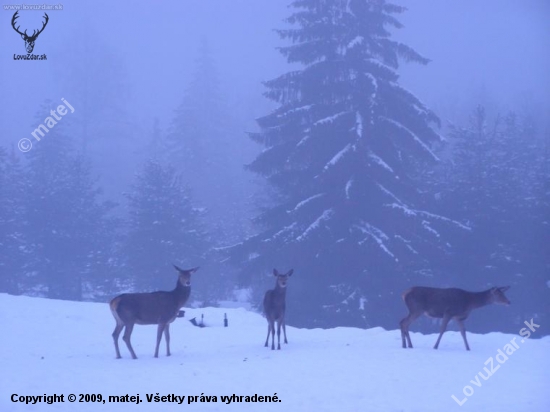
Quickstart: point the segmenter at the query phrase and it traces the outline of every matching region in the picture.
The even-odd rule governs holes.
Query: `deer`
[[[180,309],[186,304],[191,292],[191,275],[197,271],[199,267],[185,270],[173,265],[179,274],[175,289],[171,291],[158,291],[147,293],[133,293],[121,294],[110,301],[110,309],[116,321],[116,325],[112,335],[114,342],[117,360],[121,358],[118,342],[119,335],[124,327],[123,339],[133,359],[138,359],[131,345],[131,335],[135,324],[142,325],[158,325],[156,345],[154,357],[158,359],[159,348],[163,332],[165,337],[167,356],[171,356],[170,349],[170,335],[169,330],[170,324],[178,317],[182,316]]]
[[[504,293],[511,287],[506,286],[504,287],[493,287],[487,290],[480,292],[471,292],[456,288],[413,287],[405,291],[402,295],[402,297],[409,310],[409,314],[400,321],[402,343],[402,347],[406,349],[406,342],[409,348],[413,348],[409,333],[409,325],[416,319],[423,314],[433,318],[442,318],[441,328],[439,336],[435,344],[434,349],[438,349],[439,344],[450,320],[454,319],[457,323],[467,351],[471,351],[467,341],[464,321],[469,315],[472,310],[491,304],[511,305]]]
[[[33,30],[33,35],[29,36],[26,29],[23,33],[19,30],[20,26],[15,26],[17,18],[19,18],[17,10],[13,16],[11,22],[13,28],[17,33],[21,35],[22,39],[24,40],[27,53],[32,53],[33,51],[36,39],[45,28],[49,21],[49,17],[47,13],[44,13],[44,18],[45,20],[41,29],[37,30]]]
[[[265,294],[263,302],[264,311],[268,324],[268,333],[264,347],[268,347],[269,338],[271,333],[272,339],[271,350],[275,349],[274,341],[275,333],[275,321],[277,324],[277,338],[278,342],[277,349],[281,350],[280,339],[281,325],[284,333],[284,343],[288,344],[286,333],[285,316],[286,302],[286,294],[288,279],[293,273],[293,268],[285,274],[281,274],[275,269],[273,269],[273,275],[276,277],[275,288],[267,291]]]

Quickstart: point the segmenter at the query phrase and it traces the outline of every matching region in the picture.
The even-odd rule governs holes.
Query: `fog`
[[[263,292],[272,286],[272,268],[296,271],[289,292],[289,324],[306,327],[321,326],[395,327],[406,310],[399,294],[414,285],[482,290],[510,284],[511,308],[490,307],[472,322],[473,330],[514,332],[523,321],[533,317],[550,322],[548,300],[550,289],[548,250],[550,102],[550,5],[546,0],[400,1],[408,10],[394,16],[404,27],[385,26],[392,41],[402,42],[430,61],[426,65],[408,61],[399,48],[398,80],[387,81],[390,71],[380,74],[373,86],[398,84],[416,97],[379,97],[397,103],[375,105],[369,127],[362,109],[339,125],[338,95],[333,107],[283,124],[278,120],[304,109],[280,90],[303,92],[298,84],[263,84],[290,72],[307,73],[308,62],[305,54],[289,63],[278,48],[291,46],[291,38],[281,39],[275,29],[300,28],[285,21],[294,11],[286,0],[217,0],[89,2],[63,1],[63,10],[46,10],[50,21],[36,40],[34,55],[47,54],[47,60],[18,60],[15,55],[25,55],[24,42],[10,24],[16,10],[3,0],[0,30],[0,141],[3,177],[0,246],[3,259],[0,292],[65,299],[105,301],[119,292],[170,288],[176,280],[171,264],[205,268],[194,289],[194,305],[217,305],[219,301],[240,301],[260,311]],[[353,130],[376,138],[399,135],[396,125],[424,143],[415,148],[396,142],[395,153],[375,141],[362,148],[349,139],[348,146],[330,139]],[[57,106],[68,102],[72,108],[38,141],[32,134]],[[44,23],[44,10],[21,10],[16,24],[30,32]],[[317,124],[328,124],[316,147],[299,144]],[[350,147],[368,154],[337,169],[336,165]],[[81,181],[57,188],[58,178],[82,173]],[[370,2],[351,0],[333,2],[335,10]],[[406,107],[416,107],[420,116],[406,124]],[[17,148],[22,138],[33,144],[27,153]],[[374,169],[377,164],[393,172],[391,178]],[[82,164],[57,170],[68,159]],[[321,95],[319,77],[308,77]],[[399,209],[412,220],[391,215]],[[416,158],[418,152],[429,152],[430,159]],[[387,69],[392,64],[375,54]],[[406,186],[392,186],[399,178]],[[540,329],[550,334],[548,322]],[[149,223],[139,219],[150,213]]]

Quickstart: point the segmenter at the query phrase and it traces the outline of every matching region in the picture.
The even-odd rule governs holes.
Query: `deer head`
[[[178,271],[179,275],[179,282],[182,286],[187,287],[191,286],[191,275],[196,272],[199,268],[200,267],[197,267],[187,270],[182,269],[175,265],[173,265],[176,270]]]
[[[284,274],[279,273],[276,269],[273,270],[273,274],[277,279],[277,283],[279,287],[284,288],[287,286],[288,278],[289,277],[293,274],[293,269],[291,269],[288,273]]]
[[[22,38],[25,42],[25,46],[28,54],[33,52],[35,42],[40,33],[44,30],[49,20],[49,18],[47,14],[44,15],[45,20],[41,29],[37,30],[33,30],[33,34],[31,36],[27,35],[27,29],[25,32],[21,32],[19,29],[20,26],[15,26],[18,15],[18,11],[16,11],[12,18],[12,21],[11,21],[13,29],[19,34],[20,34]]]
[[[491,302],[493,303],[505,305],[510,305],[511,302],[509,300],[505,295],[504,292],[508,290],[511,286],[506,286],[504,287],[495,287],[491,288]]]

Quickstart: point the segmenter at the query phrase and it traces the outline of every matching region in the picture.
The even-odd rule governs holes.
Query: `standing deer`
[[[470,292],[456,288],[449,288],[445,289],[426,287],[413,287],[405,291],[402,296],[409,310],[409,315],[400,321],[402,343],[402,347],[406,349],[406,340],[409,348],[413,348],[409,333],[409,325],[417,318],[423,314],[435,318],[442,318],[441,329],[440,334],[435,344],[434,349],[438,349],[439,344],[443,334],[446,330],[448,322],[453,318],[457,322],[463,339],[465,344],[466,350],[470,350],[466,337],[466,333],[464,325],[464,321],[469,315],[472,310],[492,303],[507,305],[511,303],[503,293],[509,289],[509,285],[505,287],[494,287],[482,292]]]
[[[284,336],[284,344],[288,343],[286,335],[285,315],[286,299],[286,290],[288,279],[293,273],[293,268],[285,274],[281,274],[274,268],[273,273],[276,278],[275,288],[266,292],[263,301],[265,315],[268,323],[268,332],[265,344],[267,348],[270,334],[271,332],[272,340],[271,350],[275,349],[274,341],[275,333],[275,322],[277,322],[277,331],[278,345],[277,349],[280,350],[280,337],[281,327],[282,325]]]
[[[121,358],[118,342],[118,338],[123,328],[125,328],[123,338],[133,359],[137,359],[130,340],[134,325],[158,325],[156,347],[154,357],[158,359],[159,346],[164,332],[166,344],[167,356],[170,356],[170,338],[169,329],[170,323],[174,321],[189,298],[191,289],[191,275],[199,269],[198,267],[188,270],[184,270],[174,265],[179,274],[176,286],[173,291],[159,291],[148,293],[132,293],[119,295],[110,301],[110,309],[116,321],[116,326],[112,335],[113,336],[117,359]]]

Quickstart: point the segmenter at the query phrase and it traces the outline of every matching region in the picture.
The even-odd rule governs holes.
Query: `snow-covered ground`
[[[289,341],[280,351],[265,348],[266,322],[260,315],[241,309],[186,309],[186,318],[176,320],[171,327],[171,357],[166,357],[164,341],[159,359],[153,358],[156,330],[155,326],[135,326],[132,339],[139,360],[131,360],[125,346],[121,340],[122,359],[116,360],[111,335],[115,323],[106,304],[69,302],[0,294],[0,324],[3,336],[0,340],[0,411],[186,411],[378,411],[437,412],[448,411],[549,412],[550,405],[550,337],[520,341],[523,337],[498,333],[468,335],[472,352],[465,351],[459,332],[447,332],[438,351],[432,349],[436,336],[410,333],[415,349],[402,349],[398,330],[340,328],[327,330],[287,328]],[[10,401],[14,393],[18,397],[63,394],[65,403],[27,405]],[[223,402],[221,396],[277,396],[279,403]],[[182,404],[148,402],[146,394],[185,396]],[[109,395],[139,395],[141,404],[109,403]],[[518,347],[501,365],[497,360],[498,349],[511,351],[513,338]],[[101,395],[105,403],[79,402],[80,394]],[[202,314],[208,327],[194,327],[186,320]],[[493,358],[495,373],[486,380],[478,376],[492,367],[488,358]],[[217,402],[200,402],[200,395],[217,396]],[[223,313],[228,315],[229,327],[223,328]],[[69,393],[77,395],[77,403],[68,402]],[[196,401],[188,404],[188,396],[197,396]],[[467,401],[460,407],[452,395],[460,402]]]

